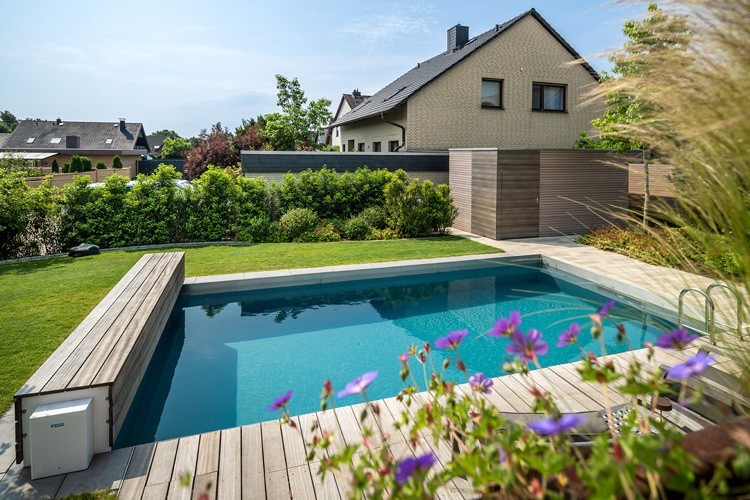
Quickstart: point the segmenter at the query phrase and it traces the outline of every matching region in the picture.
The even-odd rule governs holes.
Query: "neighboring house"
[[[602,113],[604,101],[590,101],[588,94],[599,81],[598,73],[533,9],[524,13],[473,38],[469,38],[469,27],[457,25],[448,30],[448,45],[446,51],[421,63],[333,122],[330,126],[341,133],[339,139],[347,151],[446,150],[450,148],[487,147],[514,148],[571,148],[581,130],[591,130],[590,121]]]
[[[9,133],[0,133],[0,149],[4,147],[4,145],[11,134]]]
[[[348,113],[357,106],[372,96],[362,95],[358,89],[356,89],[350,94],[343,94],[335,114],[332,119],[331,123],[335,122],[344,115]],[[340,127],[332,127],[327,129],[327,134],[326,143],[334,146],[338,146],[340,151],[349,151],[345,148],[346,144],[342,142],[341,136]]]
[[[124,167],[135,167],[136,161],[149,152],[149,147],[142,123],[126,123],[124,118],[116,122],[69,122],[58,119],[54,121],[36,120],[22,120],[0,150],[33,153],[58,153],[55,157],[60,168],[71,160],[73,155],[87,156],[95,164],[100,161],[111,167],[114,156],[120,156]]]
[[[158,135],[147,135],[147,141],[150,148],[150,152],[155,155],[160,156],[161,154],[163,144],[165,140],[168,136],[160,134]]]

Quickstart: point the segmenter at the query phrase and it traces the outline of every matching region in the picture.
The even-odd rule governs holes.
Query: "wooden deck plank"
[[[321,500],[343,498],[337,484],[337,478],[331,473],[327,474],[325,478],[320,477],[320,470],[321,464],[319,461],[309,462],[309,465],[316,497]]]
[[[153,258],[154,254],[146,254],[134,265],[92,311],[74,330],[32,376],[16,394],[17,397],[39,392],[49,381],[63,363],[77,348],[89,332],[110,308],[126,289],[132,280]]]
[[[602,406],[606,405],[603,388],[600,383],[588,382],[582,380],[580,375],[572,365],[559,365],[549,368],[571,384],[576,384],[577,388],[595,402],[600,402]],[[607,390],[607,396],[610,400],[611,404],[616,405],[624,404],[629,402],[628,398],[624,397],[619,391],[611,390]]]
[[[373,448],[378,448],[382,446],[383,440],[381,432],[381,428],[378,422],[379,418],[375,415],[374,416],[372,408],[365,403],[359,403],[350,407],[355,416],[364,436],[364,429],[367,428],[372,432],[372,436],[370,438],[370,446]],[[363,411],[365,416],[364,420],[360,421]],[[381,405],[378,405],[378,409],[382,410]]]
[[[143,283],[149,283],[148,288],[149,290],[158,277],[166,259],[165,254],[159,254],[158,256],[150,260],[140,273],[129,282],[126,289],[107,310],[90,330],[84,339],[68,357],[59,365],[58,369],[45,385],[41,391],[54,391],[68,388],[72,379],[78,374],[84,364],[96,347],[111,330],[119,331],[125,328],[126,322],[121,321],[122,317],[129,317],[133,308],[140,304],[146,295],[143,291]],[[91,379],[96,373],[91,373]]]
[[[172,476],[178,444],[178,439],[158,442],[156,448],[147,479],[146,487],[163,483],[167,483],[167,488]]]
[[[200,435],[198,454],[195,472],[196,476],[208,474],[218,471],[219,465],[220,443],[221,434],[219,430],[213,432],[205,433]]]
[[[142,497],[146,484],[147,478],[156,447],[156,443],[150,443],[135,447],[126,471],[119,493],[119,498],[126,500],[137,500]]]
[[[506,376],[493,379],[495,383],[492,388],[494,390],[515,409],[515,412],[532,412],[531,402],[532,398],[527,388],[518,385],[518,383]]]
[[[168,499],[185,500],[190,500],[196,473],[196,468],[199,449],[200,435],[193,435],[179,440],[172,476],[168,493]]]
[[[595,402],[577,389],[569,384],[561,377],[551,370],[542,369],[530,372],[529,377],[541,388],[551,394],[561,411],[574,413],[599,410],[604,407],[600,404]]]
[[[343,450],[346,444],[335,413],[333,409],[324,411],[317,412],[318,419],[320,423],[322,431],[327,431],[331,433],[331,447],[334,453],[337,453]]]
[[[193,485],[192,500],[200,500],[204,493],[207,497],[207,500],[216,500],[216,492],[218,481],[218,472],[205,473],[207,474],[196,475]]]
[[[263,446],[261,432],[261,423],[241,427],[242,452],[241,463],[242,499],[249,500],[261,499],[266,497],[264,474],[264,467]]]
[[[337,408],[334,410],[341,430],[343,439],[347,445],[355,445],[362,444],[362,432],[357,417],[350,406],[346,406]]]
[[[143,500],[156,500],[165,499],[168,493],[169,483],[158,483],[156,484],[148,485],[145,489],[143,495]]]
[[[309,466],[307,464],[289,468],[288,473],[289,486],[291,495],[294,499],[309,500],[315,500],[316,496],[313,481],[311,475]]]
[[[261,422],[264,470],[266,474],[281,470],[286,470],[287,466],[285,456],[280,420]]]
[[[378,420],[379,426],[389,445],[406,441],[406,436],[396,425],[402,415],[400,413],[395,415],[390,411],[388,403],[396,398],[387,398],[378,402],[380,413]]]
[[[241,494],[241,428],[237,427],[221,431],[220,446],[220,458],[218,475],[217,494],[217,499],[235,499],[240,498]]]
[[[286,469],[282,469],[265,474],[266,499],[287,500],[291,497],[289,486],[288,474]]]
[[[291,468],[307,464],[305,445],[301,428],[297,417],[291,417],[297,427],[293,429],[290,425],[286,424],[280,426],[282,435],[284,452],[287,468]]]

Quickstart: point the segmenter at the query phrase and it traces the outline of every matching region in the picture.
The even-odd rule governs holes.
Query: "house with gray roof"
[[[522,148],[570,148],[581,130],[591,131],[591,119],[601,115],[605,103],[590,99],[588,94],[598,83],[599,75],[536,10],[532,9],[471,38],[468,26],[456,25],[448,30],[446,51],[422,62],[335,120],[330,126],[339,133],[342,146],[348,151],[405,151],[479,147]]]
[[[333,116],[331,123],[335,122],[344,115],[348,113],[371,96],[366,95],[362,95],[359,89],[354,89],[351,94],[343,94],[336,111]],[[342,142],[339,127],[331,127],[327,129],[326,139],[326,143],[334,146],[338,146],[340,151],[346,151],[346,145]]]
[[[85,156],[90,158],[94,164],[102,160],[109,168],[115,155],[120,157],[124,167],[135,167],[135,162],[150,151],[143,124],[139,123],[128,123],[125,119],[109,122],[70,122],[59,119],[53,121],[39,120],[22,120],[6,140],[0,151],[6,151],[32,153],[55,153],[44,161],[50,163],[54,158],[60,167],[71,160],[73,155]]]

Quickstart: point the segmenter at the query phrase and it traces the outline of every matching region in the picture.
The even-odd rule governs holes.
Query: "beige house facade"
[[[474,38],[468,38],[468,28],[458,25],[448,31],[448,51],[420,64],[333,123],[339,129],[341,144],[355,147],[355,151],[372,152],[374,147],[384,151],[446,150],[452,148],[496,147],[503,148],[571,148],[581,131],[591,132],[591,120],[602,114],[604,106],[603,100],[593,100],[588,96],[598,83],[598,75],[534,9],[525,13]]]

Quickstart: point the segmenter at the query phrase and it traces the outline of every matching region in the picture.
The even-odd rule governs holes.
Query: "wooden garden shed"
[[[594,150],[527,150],[492,148],[472,148],[449,150],[449,179],[455,204],[460,212],[453,226],[458,229],[495,239],[502,239],[581,234],[593,228],[609,224],[625,214],[628,206],[628,157],[610,151]]]

